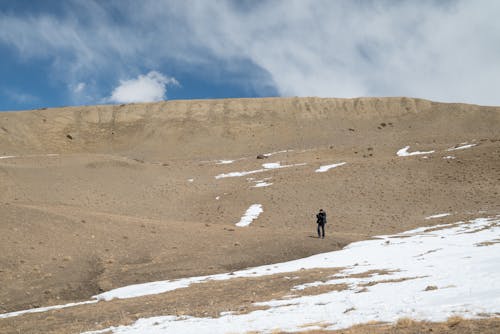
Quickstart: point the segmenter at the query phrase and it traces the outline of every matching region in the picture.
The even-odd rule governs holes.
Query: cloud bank
[[[120,81],[120,85],[115,88],[107,101],[115,103],[154,102],[161,101],[166,98],[166,86],[169,84],[179,85],[176,79],[167,77],[160,73],[155,71],[152,71],[145,75],[139,75],[136,79],[124,80]]]
[[[225,1],[212,2],[199,0],[186,1],[148,0],[139,3],[131,0],[102,2],[90,1],[68,1],[56,15],[49,11],[33,14],[0,12],[0,44],[17,51],[22,59],[42,58],[52,59],[53,73],[73,88],[80,82],[88,82],[97,77],[95,86],[112,78],[116,83],[119,78],[134,77],[153,67],[166,74],[175,69],[191,76],[211,77],[215,80],[232,80],[220,77],[221,68],[238,68],[243,63],[252,65],[245,70],[249,76],[238,78],[237,86],[272,87],[282,96],[354,97],[359,96],[411,96],[436,100],[500,105],[500,96],[497,92],[500,82],[500,21],[496,18],[500,10],[500,2],[483,0],[473,1],[372,1],[284,0],[251,2]],[[268,77],[252,76],[256,69],[269,73]],[[119,89],[116,101],[123,101]],[[111,91],[108,83],[106,95]]]

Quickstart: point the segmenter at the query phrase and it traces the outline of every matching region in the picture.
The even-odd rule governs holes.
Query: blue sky
[[[270,1],[176,1],[160,0],[58,1],[0,0],[0,110],[18,110],[57,106],[205,98],[280,96],[356,97],[361,96],[409,96],[448,102],[463,102],[487,105],[500,105],[500,24],[500,1],[383,1],[274,0]]]

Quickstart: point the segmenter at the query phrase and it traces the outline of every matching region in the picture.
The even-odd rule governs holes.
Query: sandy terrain
[[[85,300],[98,293],[129,284],[234,271],[239,269],[300,258],[317,253],[340,249],[349,243],[376,235],[400,232],[426,224],[430,225],[500,213],[500,108],[458,104],[446,104],[407,98],[324,99],[315,98],[270,98],[193,101],[173,101],[151,104],[77,107],[0,113],[0,313]],[[286,293],[290,286],[280,277],[211,284],[187,291],[179,290],[159,295],[110,302],[0,320],[0,333],[66,333],[96,329],[130,322],[140,317],[165,314],[215,315],[227,308],[250,310],[254,301]],[[235,225],[251,204],[262,204],[263,212],[250,226],[240,228]],[[325,240],[316,238],[314,215],[319,208],[326,209],[329,218]],[[430,151],[435,153],[400,157],[395,153],[407,146],[409,152]],[[347,164],[319,173],[314,171],[320,167],[343,162]],[[216,177],[224,174],[263,170],[239,177]],[[267,169],[261,165],[276,162],[287,168]],[[453,215],[427,220],[423,218],[445,212]],[[309,279],[319,273],[307,270],[300,279]],[[273,184],[265,187],[254,187],[259,180]],[[475,145],[464,149],[448,150],[469,144]],[[263,160],[255,157],[273,152]]]

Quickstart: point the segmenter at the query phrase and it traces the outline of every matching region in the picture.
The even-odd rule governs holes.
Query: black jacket
[[[317,219],[317,224],[326,224],[327,221],[326,216],[326,212],[320,212],[316,215]]]

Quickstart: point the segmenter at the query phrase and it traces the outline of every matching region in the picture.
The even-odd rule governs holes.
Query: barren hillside
[[[94,295],[129,284],[230,272],[250,267],[286,261],[341,248],[354,241],[365,240],[375,235],[397,233],[424,225],[439,224],[500,214],[500,108],[460,104],[448,104],[408,98],[321,99],[317,98],[266,98],[254,99],[172,101],[150,104],[91,106],[0,113],[0,304],[0,313],[87,300]],[[203,315],[221,312],[228,304],[235,309],[258,297],[238,295],[241,286],[227,287],[228,294],[223,298],[225,288],[214,285],[196,292],[175,292],[174,300],[160,295],[152,297],[150,308],[132,301],[105,302],[99,311],[83,308],[78,314],[62,310],[51,315],[31,314],[0,320],[0,332],[74,332],[131,322],[140,315],[169,314]],[[320,207],[329,213],[325,240],[316,238],[315,214]],[[235,226],[249,206],[261,204],[262,213],[246,227]],[[262,295],[283,294],[291,287],[262,279],[260,283]],[[125,306],[129,315],[121,318],[115,314]],[[312,270],[303,273],[302,280],[319,274]],[[424,218],[440,213],[450,214],[432,219]],[[204,305],[213,297],[215,307]],[[192,298],[197,295],[205,296],[203,302]]]

